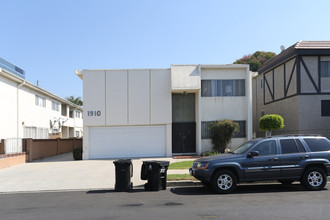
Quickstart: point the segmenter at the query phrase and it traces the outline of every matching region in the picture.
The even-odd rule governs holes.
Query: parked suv
[[[283,184],[289,184],[298,180],[307,190],[319,190],[324,188],[327,182],[327,176],[330,175],[330,142],[327,138],[318,136],[300,136],[277,136],[266,138],[253,139],[245,143],[229,153],[198,159],[194,161],[192,168],[190,168],[190,174],[204,183],[205,185],[210,186],[218,193],[231,193],[239,182],[263,181],[268,180],[277,180]]]

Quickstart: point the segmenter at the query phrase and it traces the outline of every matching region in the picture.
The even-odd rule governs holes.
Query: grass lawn
[[[191,161],[185,161],[172,163],[170,164],[168,169],[187,169],[191,168],[194,161],[193,160]]]
[[[167,180],[170,181],[186,180],[191,180],[196,181],[197,179],[192,176],[191,176],[188,174],[168,174],[167,176]]]

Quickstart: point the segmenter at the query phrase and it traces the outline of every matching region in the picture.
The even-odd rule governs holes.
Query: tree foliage
[[[213,147],[213,150],[216,152],[224,153],[226,147],[230,142],[233,135],[233,134],[239,130],[239,126],[238,123],[234,122],[231,120],[226,119],[224,120],[219,120],[215,122],[211,123],[210,127],[211,131],[211,135]]]
[[[259,119],[259,129],[270,132],[269,136],[271,135],[271,131],[275,130],[279,130],[283,128],[284,128],[284,121],[282,116],[275,114],[268,114],[270,115],[265,115]]]
[[[79,106],[82,106],[83,105],[83,101],[82,101],[80,96],[76,98],[73,96],[68,96],[70,97],[66,97],[65,99]]]
[[[261,66],[268,60],[272,58],[277,55],[273,52],[269,52],[257,51],[255,53],[243,56],[242,58],[235,61],[234,64],[250,64],[250,70],[255,72],[258,71]]]

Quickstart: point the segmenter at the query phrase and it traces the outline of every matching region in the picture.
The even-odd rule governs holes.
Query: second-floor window
[[[81,118],[81,112],[80,111],[76,111],[76,118]]]
[[[201,84],[202,92],[202,97],[226,96],[245,96],[245,80],[243,79],[235,79],[233,80],[202,80]]]
[[[330,77],[330,61],[321,61],[321,77]]]
[[[52,101],[52,110],[57,111],[59,111],[59,103]]]
[[[46,107],[46,99],[37,95],[35,97],[35,104],[42,107]]]

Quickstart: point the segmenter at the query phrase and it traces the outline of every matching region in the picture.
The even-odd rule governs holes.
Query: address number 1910
[[[87,111],[87,116],[101,116],[101,111]]]

